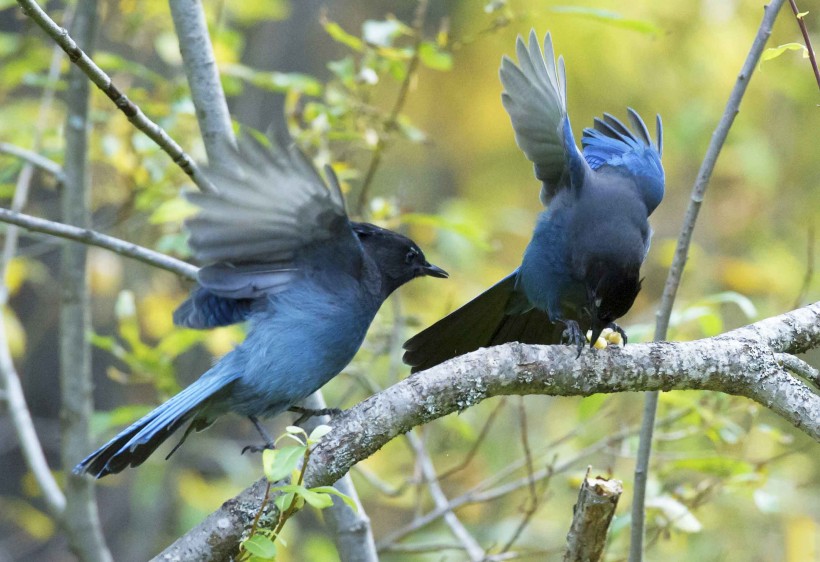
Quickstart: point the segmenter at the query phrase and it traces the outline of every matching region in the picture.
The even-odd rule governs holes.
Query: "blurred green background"
[[[651,220],[655,232],[640,296],[623,323],[633,341],[647,340],[696,172],[763,15],[762,3],[749,0],[672,2],[432,1],[425,19],[421,61],[395,127],[387,123],[411,56],[414,2],[277,0],[260,3],[207,1],[205,6],[229,104],[236,123],[262,129],[284,114],[299,143],[320,163],[332,163],[344,180],[352,210],[375,151],[381,154],[364,213],[368,219],[409,233],[450,276],[449,281],[425,280],[409,285],[383,307],[354,363],[324,389],[329,405],[347,407],[408,374],[398,352],[404,339],[475,295],[517,267],[540,207],[530,164],[518,149],[500,99],[498,68],[502,54],[514,54],[515,35],[551,30],[556,50],[566,59],[570,115],[576,136],[604,111],[623,118],[629,105],[650,121],[654,112],[663,115],[666,198]],[[758,67],[710,183],[676,306],[670,340],[707,337],[819,299],[816,244],[811,243],[820,215],[819,88],[801,51],[788,51]],[[763,561],[820,561],[820,448],[800,432],[750,400],[703,392],[663,393],[649,491],[648,560]],[[530,507],[537,509],[511,549],[541,560],[559,557],[580,481],[587,468],[626,483],[606,560],[624,560],[628,545],[630,491],[643,396],[626,394],[582,399],[540,397],[493,399],[417,430],[440,474],[460,467],[440,483],[451,499],[478,487],[499,492],[456,511],[485,549],[503,550]],[[95,443],[104,439],[197,376],[242,336],[239,328],[202,334],[173,328],[170,313],[190,288],[173,276],[92,248],[89,269],[93,294],[96,388]],[[105,530],[116,560],[139,560],[152,556],[261,474],[260,458],[238,455],[256,436],[247,421],[228,417],[190,440],[166,463],[158,453],[139,469],[102,480],[98,500]],[[94,225],[98,230],[186,258],[181,222],[190,211],[178,197],[186,177],[95,90],[91,137]],[[166,3],[124,0],[102,3],[96,59],[126,94],[196,158],[205,159]],[[58,410],[56,335],[58,241],[26,235],[7,282],[13,295],[5,317],[29,403],[49,458],[57,462]],[[0,141],[30,148],[53,46],[13,3],[0,1]],[[0,560],[70,560],[65,541],[45,513],[7,417],[0,415]],[[409,443],[399,437],[352,472],[379,541],[432,507]],[[335,550],[317,514],[307,509],[287,524],[282,560],[334,560]],[[403,544],[434,548],[431,552],[383,552],[383,560],[464,560],[441,519],[403,538]],[[43,135],[43,155],[62,160],[65,80],[61,78]],[[60,190],[48,175],[37,174],[26,213],[57,218]],[[521,437],[524,418],[535,470],[549,473],[532,488],[497,489],[527,476]],[[803,41],[788,6],[781,13],[768,47]],[[0,154],[0,197],[8,208],[21,163]],[[818,44],[818,6],[800,1],[810,33]],[[49,12],[60,22],[67,7],[55,2]],[[817,351],[806,360],[820,367]]]

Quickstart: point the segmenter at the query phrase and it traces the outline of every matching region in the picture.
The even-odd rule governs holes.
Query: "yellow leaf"
[[[3,320],[5,324],[6,337],[11,354],[14,358],[18,358],[24,355],[26,348],[26,336],[25,331],[16,314],[12,309],[5,307],[3,311]]]
[[[38,510],[26,502],[10,498],[0,498],[0,513],[2,518],[22,529],[32,537],[41,540],[45,540],[51,537],[55,531],[55,524],[46,514]]]

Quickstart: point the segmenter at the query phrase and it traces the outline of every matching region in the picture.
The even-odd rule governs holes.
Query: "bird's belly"
[[[338,301],[325,304],[302,302],[292,308],[278,305],[275,314],[258,319],[245,341],[234,353],[241,352],[243,374],[236,384],[232,398],[232,410],[242,415],[273,416],[299,402],[320,388],[347,366],[360,347],[375,311],[365,307],[350,306],[351,302]]]

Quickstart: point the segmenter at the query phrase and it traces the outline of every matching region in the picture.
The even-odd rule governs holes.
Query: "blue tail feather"
[[[206,374],[175,396],[132,424],[103,446],[78,463],[72,471],[76,474],[87,473],[99,478],[108,474],[119,472],[129,466],[138,466],[143,462],[175,431],[191,419],[191,429],[202,429],[210,424],[210,420],[201,415],[207,407],[210,399],[238,378],[239,374],[232,376]]]

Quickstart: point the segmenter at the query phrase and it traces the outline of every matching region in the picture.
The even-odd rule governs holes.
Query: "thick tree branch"
[[[605,547],[608,529],[623,490],[622,482],[618,480],[611,480],[601,477],[589,478],[589,468],[580,490],[578,500],[574,507],[572,524],[567,537],[567,549],[563,557],[564,562],[598,562],[601,558]]]
[[[797,353],[820,347],[820,301],[806,307],[741,328],[717,337],[689,342],[659,342],[598,351],[585,350],[577,360],[574,350],[564,346],[537,346],[510,344],[479,350],[418,373],[369,398],[333,419],[334,430],[324,438],[312,454],[305,481],[308,486],[330,484],[345,474],[353,465],[375,453],[390,440],[414,427],[474,405],[491,396],[522,394],[539,394],[557,396],[587,396],[597,393],[655,390],[711,390],[750,398],[782,416],[820,443],[820,395],[784,371],[779,362],[778,353]],[[232,500],[156,558],[160,560],[178,560],[191,553],[194,543],[203,545],[197,552],[203,554],[224,536],[231,540],[242,532],[231,525],[247,525],[257,510],[250,508],[244,517],[236,509],[237,505],[258,505],[262,490],[258,483]],[[224,560],[217,555],[202,560]]]
[[[78,46],[65,29],[55,23],[34,0],[18,0],[18,3],[26,14],[39,26],[64,50],[71,60],[126,116],[130,122],[155,142],[203,191],[214,192],[213,187],[194,162],[172,138],[160,127],[146,116],[141,109],[116,87],[109,76],[92,61]]]

